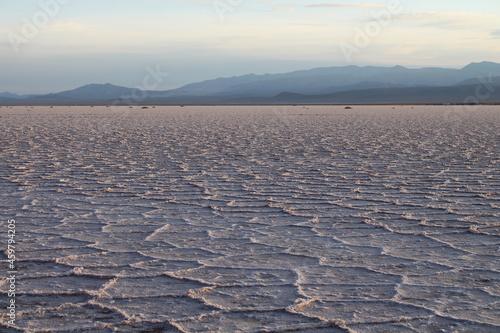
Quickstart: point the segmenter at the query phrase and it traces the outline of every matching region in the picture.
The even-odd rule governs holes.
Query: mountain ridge
[[[137,89],[114,85],[110,83],[85,85],[74,89],[51,94],[22,96],[9,93],[0,93],[0,104],[87,104],[108,104],[115,103],[128,104],[151,103],[207,103],[250,100],[254,103],[260,101],[270,103],[287,96],[291,103],[299,96],[311,96],[299,98],[312,102],[326,99],[330,104],[342,100],[348,95],[355,99],[357,95],[360,103],[380,100],[365,92],[370,91],[393,97],[387,102],[402,100],[393,93],[400,91],[411,101],[417,100],[407,94],[412,91],[416,94],[424,94],[417,99],[432,102],[436,101],[435,93],[427,87],[442,88],[435,91],[446,92],[443,102],[456,102],[460,99],[465,100],[468,96],[463,95],[467,89],[459,88],[468,85],[495,85],[500,83],[500,63],[484,61],[469,64],[461,69],[454,69],[434,67],[417,68],[413,69],[401,66],[386,67],[378,66],[366,66],[362,67],[354,65],[339,67],[322,67],[285,73],[256,75],[252,74],[207,80],[188,84],[178,88],[164,91],[142,91]],[[491,91],[486,102],[500,102],[497,98],[498,89],[489,87]],[[283,93],[295,94],[298,96],[288,95],[279,95]]]

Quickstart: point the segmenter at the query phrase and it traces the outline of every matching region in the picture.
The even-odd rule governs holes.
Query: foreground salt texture
[[[338,106],[292,107],[134,107],[4,107],[0,108],[1,219],[17,219],[18,260],[18,328],[8,328],[4,309],[0,332],[65,332],[70,330],[103,332],[500,332],[500,266],[500,201],[499,140],[500,111],[497,106],[467,110],[462,107],[356,106],[350,111]]]

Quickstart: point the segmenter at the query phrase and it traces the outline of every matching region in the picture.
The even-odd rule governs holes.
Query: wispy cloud
[[[305,6],[305,7],[312,8],[358,8],[373,9],[377,9],[386,8],[386,6],[373,4],[356,4],[336,3],[318,3],[316,4],[310,4]]]
[[[497,24],[500,19],[498,16],[463,12],[423,12],[421,13],[404,13],[398,14],[395,18],[397,21],[402,22],[414,23],[420,26],[424,26],[438,28],[459,30],[463,29],[478,28],[486,28],[493,24]]]
[[[89,28],[98,27],[96,26],[90,26],[76,22],[72,21],[59,21],[46,27],[44,30],[50,32],[66,32],[85,31],[89,29]]]
[[[276,11],[285,12],[295,12],[295,9],[290,7],[279,6],[274,8]]]
[[[500,30],[494,30],[490,32],[491,37],[494,39],[500,39]]]

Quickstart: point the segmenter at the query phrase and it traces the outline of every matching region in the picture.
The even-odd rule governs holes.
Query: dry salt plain
[[[500,332],[500,128],[500,108],[483,106],[472,110],[450,106],[354,106],[351,111],[339,106],[215,107],[15,107],[0,108],[0,153],[1,167],[0,212],[3,223],[2,249],[6,243],[6,220],[16,219],[17,262],[16,327],[8,326],[6,273],[2,275],[0,332],[367,332]],[[1,252],[3,274],[7,271],[6,254]]]

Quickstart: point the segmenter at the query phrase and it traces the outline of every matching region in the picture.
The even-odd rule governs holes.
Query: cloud
[[[281,6],[273,8],[277,11],[284,12],[295,12],[295,9],[293,8]]]
[[[98,27],[96,26],[90,26],[82,24],[72,21],[58,21],[53,24],[49,25],[45,28],[44,27],[44,31],[51,32],[68,32],[85,31],[93,27]]]
[[[500,19],[500,17],[493,15],[489,15],[461,12],[424,12],[420,13],[402,13],[395,16],[395,19],[400,22],[414,23],[420,26],[459,30],[474,28],[484,28],[497,23]]]
[[[494,39],[500,39],[500,30],[494,30],[490,32],[491,37]]]
[[[375,9],[379,9],[386,8],[388,7],[383,5],[367,4],[356,4],[336,3],[320,3],[316,4],[310,4],[305,6],[305,7],[312,8],[356,8]]]

